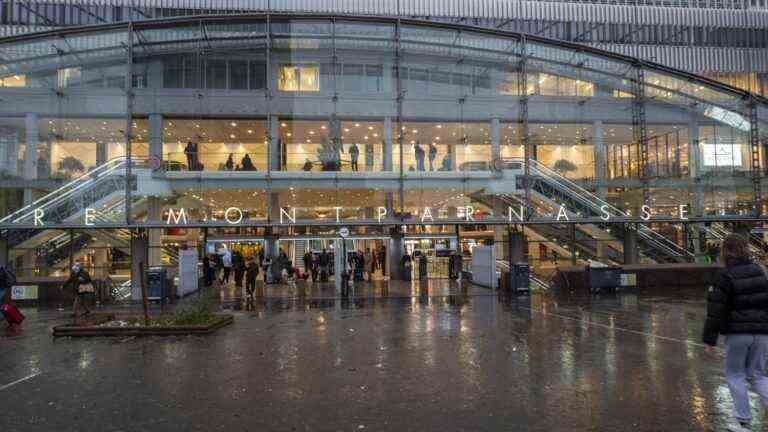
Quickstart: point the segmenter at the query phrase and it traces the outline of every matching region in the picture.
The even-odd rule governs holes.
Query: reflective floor
[[[344,300],[329,297],[273,296],[257,304],[254,311],[245,310],[237,299],[222,303],[236,315],[235,324],[207,337],[188,337],[51,340],[50,327],[65,320],[67,311],[26,309],[28,320],[18,335],[0,330],[0,398],[2,431],[97,430],[145,431],[149,430],[342,431],[724,431],[732,405],[722,374],[722,358],[706,358],[698,341],[704,315],[704,291],[607,295],[599,297],[535,295],[514,300],[477,288],[464,288],[447,282],[426,295],[394,297],[367,296]],[[418,282],[393,284],[388,291],[421,292]],[[762,409],[754,408],[755,430],[764,430]]]

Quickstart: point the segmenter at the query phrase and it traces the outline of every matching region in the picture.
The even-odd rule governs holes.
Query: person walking
[[[327,282],[328,280],[329,270],[328,265],[329,267],[330,258],[326,251],[326,249],[322,249],[321,253],[319,257],[320,271],[320,278],[321,282]]]
[[[434,162],[436,158],[438,150],[437,149],[433,142],[430,142],[428,149],[429,171],[434,171]]]
[[[203,267],[204,285],[205,287],[209,287],[212,285],[213,277],[213,269],[210,257],[206,254],[203,258],[202,263]]]
[[[768,379],[765,374],[766,358],[768,351],[768,307],[768,281],[765,268],[751,259],[748,239],[736,234],[731,234],[724,239],[721,249],[720,260],[725,266],[718,275],[714,286],[710,286],[707,301],[707,316],[703,331],[702,339],[705,344],[705,353],[713,357],[713,347],[716,346],[719,334],[724,335],[725,357],[725,378],[734,404],[733,413],[734,420],[727,429],[734,432],[749,432],[752,418],[748,393],[748,382],[760,397],[763,407],[768,408]]]
[[[270,270],[272,266],[272,260],[271,256],[267,256],[263,261],[262,265],[261,266],[262,268],[264,284],[268,284],[273,282],[271,277],[271,273]]]
[[[378,252],[379,256],[378,262],[381,267],[381,270],[382,276],[386,276],[386,247],[383,243],[380,247]]]
[[[303,258],[305,273],[309,273],[312,274],[312,281],[315,282],[316,280],[316,272],[314,269],[314,259],[313,255],[311,251],[307,250],[304,255]]]
[[[233,266],[235,285],[238,289],[243,287],[243,280],[246,270],[246,265],[245,260],[241,252],[236,250],[232,255]]]
[[[72,288],[74,292],[73,311],[73,320],[76,324],[79,318],[78,311],[80,304],[86,311],[81,316],[88,316],[91,312],[86,303],[88,297],[95,292],[90,274],[86,271],[81,263],[78,260],[73,266],[71,270],[70,276],[64,285]]]
[[[374,261],[373,256],[370,250],[370,248],[366,248],[363,258],[364,268],[369,282],[372,281],[372,277],[374,270]]]
[[[221,257],[222,264],[223,270],[223,274],[221,282],[223,284],[228,284],[230,279],[230,275],[232,270],[232,256],[230,250],[225,248]]]
[[[354,171],[358,171],[358,161],[360,152],[358,147],[356,143],[353,143],[349,150],[351,165],[351,170]]]
[[[259,273],[259,267],[255,259],[252,256],[248,261],[245,272],[246,294],[251,300],[253,299],[255,290],[256,282],[257,277]]]
[[[16,278],[15,274],[11,272],[9,268],[4,266],[0,266],[0,317],[4,317],[8,323],[8,329],[13,331],[19,327],[24,318],[20,311],[16,307],[13,303],[12,294],[12,289],[16,282]]]

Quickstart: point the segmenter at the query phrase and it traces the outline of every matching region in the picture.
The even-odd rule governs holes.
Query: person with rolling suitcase
[[[0,267],[0,314],[2,314],[8,323],[8,327],[13,330],[22,323],[25,317],[16,306],[12,304],[12,288],[16,282],[16,276],[6,267]]]

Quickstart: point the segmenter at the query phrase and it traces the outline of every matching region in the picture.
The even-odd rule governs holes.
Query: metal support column
[[[126,224],[130,225],[132,221],[131,209],[132,203],[132,192],[134,181],[132,177],[132,138],[131,134],[132,126],[133,97],[132,84],[132,75],[134,32],[133,23],[129,22],[127,28],[127,59],[125,83],[126,101],[126,121],[124,134],[125,138],[126,169],[125,176],[125,218]]]
[[[399,218],[402,220],[404,212],[404,204],[405,200],[404,193],[404,139],[402,121],[403,110],[402,107],[404,95],[401,73],[401,22],[399,17],[396,22],[395,35],[395,70],[396,86],[397,96],[396,95],[397,112],[396,127],[399,156],[399,183],[398,187],[399,205]]]
[[[648,153],[647,130],[645,107],[645,87],[644,70],[641,63],[635,66],[636,77],[633,83],[635,96],[633,100],[632,109],[633,138],[639,149],[639,177],[642,183],[643,205],[650,205],[650,171],[648,161]]]
[[[757,105],[752,97],[748,102],[747,108],[749,112],[750,130],[749,140],[750,138],[751,172],[753,187],[753,209],[755,217],[760,217],[762,213],[762,192],[761,188],[762,174],[760,163],[760,142],[757,109]]]
[[[520,60],[518,64],[518,80],[517,84],[519,100],[519,107],[518,126],[520,133],[521,142],[524,152],[524,176],[523,180],[524,194],[525,217],[528,218],[532,213],[532,208],[530,198],[530,185],[529,181],[530,175],[530,159],[532,155],[529,143],[528,104],[527,75],[527,69],[526,62],[527,56],[525,35],[522,35],[520,41]]]

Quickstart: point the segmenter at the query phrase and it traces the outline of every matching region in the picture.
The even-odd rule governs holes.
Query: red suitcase
[[[19,310],[16,306],[7,303],[0,306],[0,307],[7,321],[12,324],[21,324],[25,318],[23,314]]]

